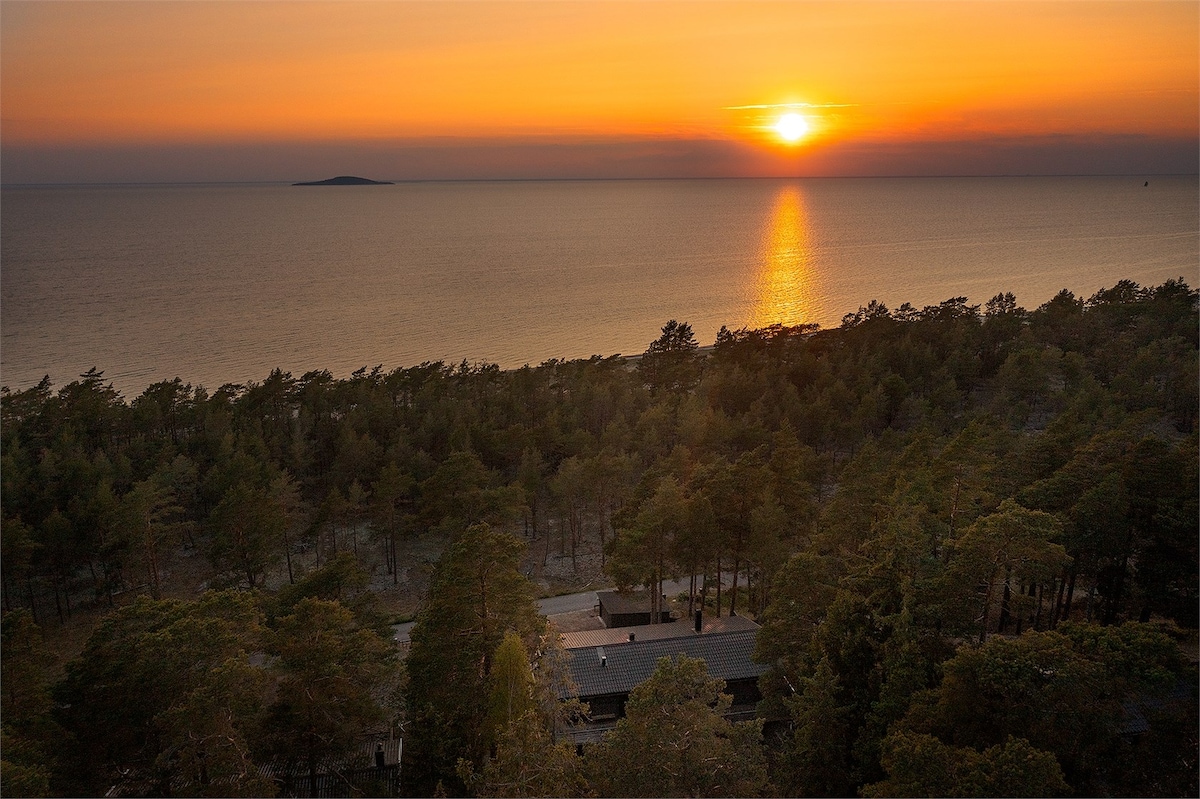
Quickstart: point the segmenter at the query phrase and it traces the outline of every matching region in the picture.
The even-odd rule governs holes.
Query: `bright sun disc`
[[[790,142],[797,141],[807,133],[808,129],[807,121],[801,115],[793,113],[789,113],[782,116],[774,127],[782,138]]]

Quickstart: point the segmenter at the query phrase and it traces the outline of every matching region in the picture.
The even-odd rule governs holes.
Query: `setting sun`
[[[805,136],[809,129],[809,125],[804,117],[795,113],[789,113],[782,116],[776,124],[775,129],[783,139],[789,142],[795,142]]]

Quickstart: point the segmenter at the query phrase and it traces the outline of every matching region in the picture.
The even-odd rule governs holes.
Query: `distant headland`
[[[393,185],[392,182],[384,181],[377,181],[355,176],[338,176],[328,179],[319,181],[294,183],[293,186],[335,186],[358,185]]]

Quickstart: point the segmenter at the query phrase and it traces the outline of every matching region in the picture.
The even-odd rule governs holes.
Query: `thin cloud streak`
[[[787,103],[763,104],[731,106],[722,107],[722,110],[750,110],[765,109],[788,108],[836,108],[861,107],[859,103],[819,103],[797,102],[789,102]]]

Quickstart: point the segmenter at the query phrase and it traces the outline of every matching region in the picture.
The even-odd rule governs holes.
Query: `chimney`
[[[630,632],[628,635],[628,640],[631,642],[635,641],[636,634],[634,632]]]
[[[386,763],[383,744],[380,742],[377,743],[374,755],[376,768],[384,768]]]
[[[603,647],[597,647],[597,652],[601,668],[606,667],[606,656]]]
[[[698,634],[702,632],[702,609],[696,609],[694,616],[694,631]]]

